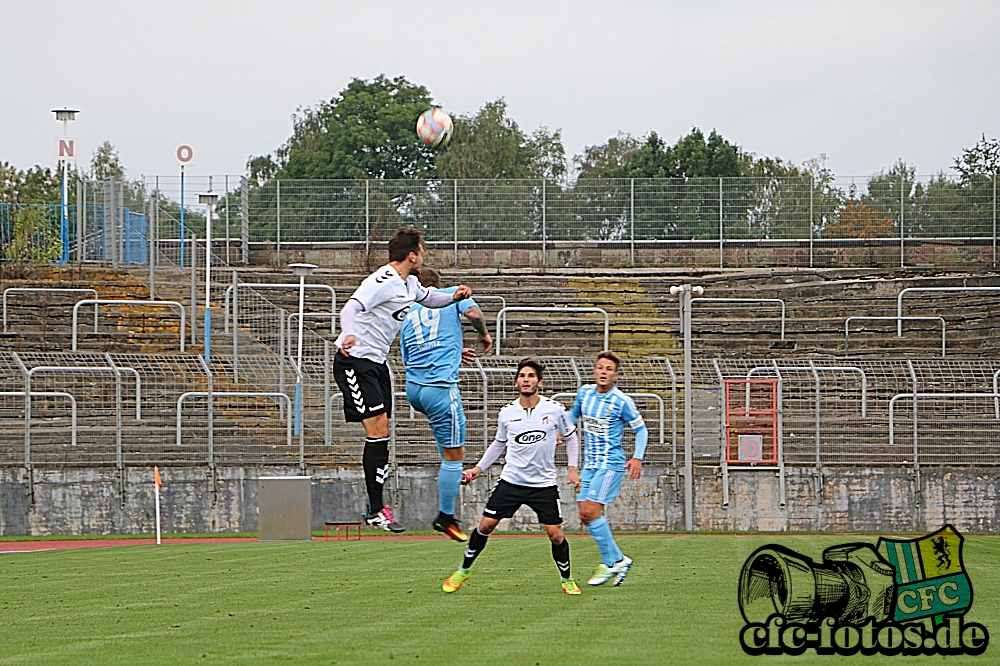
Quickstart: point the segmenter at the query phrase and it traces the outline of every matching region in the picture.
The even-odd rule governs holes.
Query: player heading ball
[[[392,532],[401,532],[405,529],[395,520],[391,508],[383,502],[383,487],[388,474],[389,419],[391,415],[392,387],[386,358],[410,307],[417,302],[428,308],[442,308],[472,296],[472,289],[462,284],[451,293],[424,288],[415,276],[422,265],[426,246],[419,230],[401,227],[388,243],[388,263],[367,277],[349,299],[340,312],[341,333],[334,344],[339,348],[334,361],[334,377],[342,393],[345,421],[362,422],[366,436],[362,461],[368,497],[367,524]]]

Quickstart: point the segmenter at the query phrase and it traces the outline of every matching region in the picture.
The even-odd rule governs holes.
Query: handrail
[[[290,398],[286,394],[275,392],[212,392],[210,396],[214,399],[220,397],[248,397],[259,398],[264,397],[276,399],[280,402],[284,402],[288,408],[286,418],[286,444],[292,447],[292,411]],[[176,445],[181,447],[181,419],[183,402],[190,397],[209,397],[209,391],[192,391],[183,393],[177,400],[176,411]]]
[[[635,398],[635,397],[655,400],[658,404],[659,428],[659,442],[661,449],[665,447],[665,403],[662,397],[657,394],[648,392],[623,392],[627,396]],[[562,392],[551,395],[549,399],[556,400],[563,398],[576,398],[577,393]],[[583,461],[581,460],[581,466]]]
[[[780,339],[785,341],[786,305],[784,299],[754,298],[722,298],[696,297],[690,299],[690,303],[701,302],[716,302],[739,303],[779,303],[781,307],[781,328]]]
[[[901,326],[901,320],[914,321],[924,320],[925,321],[940,321],[941,325],[941,355],[944,359],[946,355],[946,323],[944,318],[939,316],[908,316],[904,317],[882,316],[851,316],[846,318],[845,323],[845,352],[849,351],[849,326],[850,322],[856,320],[879,321],[898,321]]]
[[[861,368],[853,366],[775,366],[760,366],[753,368],[747,373],[746,378],[749,379],[760,371],[773,371],[779,373],[783,371],[790,372],[848,372],[860,374],[861,379],[861,385],[862,403],[861,418],[867,418],[867,377],[865,373]]]
[[[604,321],[604,349],[608,349],[610,342],[610,319],[607,311],[598,307],[530,307],[512,306],[502,308],[498,313],[496,319],[496,330],[495,343],[497,356],[501,355],[501,332],[506,330],[506,313],[511,312],[532,312],[565,313],[571,312],[578,313],[591,313],[602,314]]]
[[[913,287],[905,288],[898,293],[897,300],[897,316],[899,319],[897,329],[897,337],[902,337],[903,296],[908,293],[927,292],[981,292],[985,291],[996,292],[1000,292],[1000,287],[963,287],[955,286],[953,287]]]
[[[182,354],[185,349],[185,328],[186,322],[185,307],[177,301],[159,301],[116,299],[86,299],[78,301],[74,306],[72,317],[72,351],[77,351],[77,345],[78,333],[77,328],[79,308],[84,304],[107,305],[123,305],[147,307],[167,307],[178,310],[180,314],[180,341],[179,350]]]
[[[234,289],[238,290],[246,288],[255,289],[285,289],[299,291],[300,284],[294,283],[252,283],[239,282],[228,286],[224,294],[224,333],[228,334],[230,330],[230,304],[233,297]],[[332,286],[322,284],[304,284],[305,290],[319,290],[328,291],[331,295],[331,313],[337,314],[336,299],[336,294]],[[331,334],[335,333],[334,325],[331,321]]]
[[[997,370],[993,376],[993,381],[994,393],[1000,394],[1000,370]],[[994,399],[995,407],[995,411],[997,420],[1000,420],[1000,398]]]
[[[70,399],[71,409],[71,446],[77,446],[77,403],[75,397],[71,394],[67,392],[30,392],[31,397],[64,397]],[[25,391],[4,391],[0,393],[0,397],[25,397]]]
[[[335,312],[328,313],[324,312],[305,312],[302,317],[305,319],[313,318],[320,319],[330,318],[331,322],[331,336],[336,334],[335,324],[337,315]],[[289,346],[292,339],[292,330],[293,332],[292,320],[299,317],[299,312],[290,312],[286,320],[286,331],[285,329],[286,338],[289,342]]]
[[[89,288],[46,288],[24,287],[11,287],[4,290],[2,297],[2,320],[4,333],[8,333],[8,293],[12,292],[23,293],[92,293],[95,299],[99,299],[99,294],[95,289]],[[98,305],[95,304],[94,313],[94,329],[97,333],[98,321]]]
[[[895,403],[899,400],[908,398],[915,401],[918,399],[935,399],[944,398],[961,399],[992,398],[995,402],[1000,398],[1000,394],[994,391],[993,393],[923,393],[919,392],[903,393],[898,394],[892,397],[889,402],[889,442],[890,446],[894,446],[894,417]],[[915,427],[914,438],[914,451],[916,454],[917,448],[917,430]]]

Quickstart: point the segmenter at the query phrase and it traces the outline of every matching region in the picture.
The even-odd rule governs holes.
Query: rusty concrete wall
[[[730,503],[723,507],[722,486],[717,467],[698,467],[695,476],[695,528],[699,530],[750,531],[933,531],[946,522],[969,532],[1000,532],[1000,510],[996,499],[1000,488],[1000,470],[993,468],[923,469],[918,494],[913,470],[900,468],[826,468],[818,478],[810,468],[788,468],[786,482],[787,506],[780,506],[779,478],[772,472],[734,471],[730,477]],[[0,535],[152,533],[154,529],[152,469],[127,469],[124,494],[114,468],[73,468],[35,471],[33,499],[27,495],[27,478],[23,468],[0,469]],[[297,468],[219,468],[215,481],[215,494],[205,468],[169,468],[162,470],[165,483],[160,500],[164,532],[256,531],[257,525],[257,480],[258,476],[297,474]],[[648,465],[640,482],[625,481],[620,498],[607,510],[611,522],[617,529],[683,530],[683,502],[671,469]],[[314,468],[313,527],[321,530],[324,520],[356,520],[366,502],[360,467]],[[436,512],[436,466],[409,466],[400,468],[398,514],[402,523],[413,529],[427,530]],[[483,479],[461,490],[459,515],[468,526],[481,514],[490,485]],[[563,482],[560,487],[563,513],[568,529],[580,528],[571,492]],[[525,508],[508,523],[508,529],[535,529],[535,515]]]

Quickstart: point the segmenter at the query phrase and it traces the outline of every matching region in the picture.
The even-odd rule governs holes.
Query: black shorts
[[[559,495],[557,486],[542,487],[532,487],[514,484],[500,479],[490,495],[483,516],[499,520],[512,517],[522,505],[528,505],[537,515],[539,522],[544,525],[560,525],[563,521],[561,514],[559,502]]]
[[[391,418],[392,394],[392,385],[388,367],[385,363],[377,363],[366,359],[347,356],[338,351],[334,358],[334,378],[342,393],[345,420],[349,422],[358,422],[384,413]]]

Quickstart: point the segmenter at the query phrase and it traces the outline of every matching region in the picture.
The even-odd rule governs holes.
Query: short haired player
[[[451,293],[423,288],[416,276],[422,264],[425,245],[420,232],[412,228],[400,228],[388,244],[389,263],[381,267],[365,279],[342,308],[340,315],[341,333],[334,344],[339,348],[334,360],[334,376],[343,396],[345,421],[362,423],[366,435],[362,461],[368,498],[367,523],[387,531],[401,532],[405,529],[395,520],[391,508],[383,502],[383,486],[388,474],[389,419],[392,405],[392,384],[386,357],[408,311],[415,301],[428,308],[442,308],[470,297],[473,291],[462,284]]]
[[[570,483],[578,484],[577,463],[579,446],[574,427],[569,420],[564,407],[557,402],[538,393],[543,380],[544,365],[532,359],[524,359],[518,365],[516,379],[519,398],[507,405],[500,411],[495,439],[476,466],[466,473],[466,480],[475,479],[506,451],[506,461],[498,482],[491,493],[478,526],[472,533],[464,555],[462,566],[443,582],[442,589],[448,593],[455,592],[469,579],[472,564],[485,547],[489,536],[503,518],[511,518],[522,505],[529,505],[544,526],[551,543],[551,552],[561,576],[561,589],[567,594],[581,594],[580,589],[571,577],[569,545],[563,533],[555,461],[555,451],[560,435],[566,444]]]
[[[462,543],[469,538],[460,528],[454,516],[456,499],[460,488],[466,431],[466,419],[459,390],[459,368],[463,360],[474,360],[476,350],[463,347],[463,316],[470,321],[477,332],[484,354],[489,352],[493,341],[487,330],[482,311],[472,298],[456,302],[453,306],[434,310],[415,303],[406,316],[400,334],[400,349],[406,368],[406,393],[410,405],[427,416],[442,459],[438,476],[439,512],[432,524],[433,528]],[[423,287],[440,288],[440,275],[432,269],[422,268],[418,276]],[[441,293],[453,293],[456,287],[442,289]]]
[[[612,579],[615,586],[622,584],[632,564],[632,560],[624,555],[616,543],[604,513],[604,508],[618,496],[622,480],[627,471],[630,479],[637,480],[641,477],[642,461],[648,440],[648,431],[634,401],[615,386],[621,361],[613,352],[605,351],[598,354],[594,369],[595,384],[581,387],[569,414],[570,418],[582,427],[584,444],[584,459],[581,471],[581,482],[577,498],[580,518],[596,542],[601,555],[601,562],[587,584],[600,585]],[[627,459],[623,446],[624,429],[627,424],[635,435],[635,448],[631,457]]]

